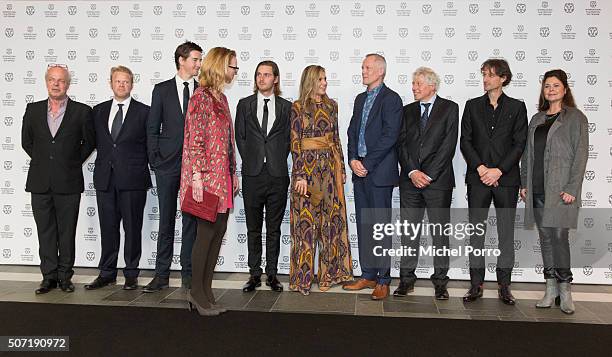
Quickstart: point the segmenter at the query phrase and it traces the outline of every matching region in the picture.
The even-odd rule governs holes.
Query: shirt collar
[[[260,91],[257,91],[257,98],[258,102],[263,102],[264,99],[268,99],[270,100],[269,104],[270,103],[274,102],[275,95],[273,94],[268,97],[264,96]]]
[[[371,90],[366,90],[368,96],[377,95],[380,91],[384,84],[385,83],[381,83],[380,85]]]
[[[61,101],[60,102],[60,110],[62,110],[66,108],[68,100],[69,99],[67,95],[66,98]],[[51,100],[52,99],[48,98],[48,100],[47,107],[49,112],[51,109],[51,104],[50,106]]]
[[[187,80],[183,80],[177,73],[175,76],[175,81],[176,79],[177,86],[183,87],[184,86],[183,84],[184,82],[188,82],[190,86],[193,84],[193,77],[192,77]]]
[[[112,107],[116,106],[118,104],[123,104],[124,106],[124,108],[129,106],[129,105],[131,101],[131,97],[129,97],[124,100],[120,102],[118,101],[113,97],[112,102]]]
[[[434,103],[437,98],[437,94],[435,92],[434,94],[430,99],[430,100],[425,102],[421,101],[420,100],[420,105],[427,104],[425,103],[429,103],[432,105],[429,107],[433,106]]]

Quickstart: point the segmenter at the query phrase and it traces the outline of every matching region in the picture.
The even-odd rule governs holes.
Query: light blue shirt
[[[367,91],[367,95],[362,113],[361,123],[359,131],[358,144],[358,156],[363,157],[367,156],[367,149],[365,141],[365,130],[369,114],[375,100],[383,85],[383,82],[380,85],[370,91]]]

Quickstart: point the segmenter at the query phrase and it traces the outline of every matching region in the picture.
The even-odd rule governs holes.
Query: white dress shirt
[[[263,128],[267,135],[272,127],[276,119],[275,114],[275,97],[273,93],[270,97],[265,97],[262,93],[258,91],[257,96],[257,113],[256,113],[258,121],[261,128],[262,124],[264,105],[264,99],[269,99],[268,106],[268,119],[267,128]]]
[[[122,110],[123,114],[122,123],[124,123],[127,112],[128,109],[131,101],[131,97],[128,97],[128,98],[121,102],[118,101],[114,98],[113,98],[110,112],[108,122],[109,133],[111,132],[112,128],[113,121],[119,109],[118,104],[123,104],[123,106]]]
[[[194,88],[194,81],[192,76],[188,80],[184,80],[177,74],[175,77],[179,102],[181,110],[182,112],[183,108],[183,98],[184,82],[188,82],[189,93],[189,97],[193,96]]]

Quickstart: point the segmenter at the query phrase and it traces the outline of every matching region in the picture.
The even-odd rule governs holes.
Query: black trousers
[[[75,238],[81,194],[60,194],[48,192],[43,194],[31,193],[31,203],[34,217],[38,232],[40,264],[40,269],[45,280],[58,280],[63,281],[71,279],[74,273],[73,269],[75,258]]]
[[[96,195],[101,234],[101,245],[102,251],[99,264],[100,276],[107,278],[117,278],[117,263],[120,246],[120,224],[122,220],[125,235],[124,244],[124,253],[125,267],[122,272],[126,278],[134,278],[139,276],[139,263],[141,255],[143,217],[147,194],[147,190],[133,190],[121,191],[116,188],[115,184],[114,175],[111,175],[109,186],[106,191],[97,190]]]
[[[267,277],[276,276],[280,247],[281,225],[285,212],[288,194],[289,176],[279,177],[270,176],[265,164],[259,176],[243,176],[242,180],[243,188],[243,196],[246,218],[248,245],[248,262],[250,275],[254,277],[260,277],[262,273],[261,263],[262,251],[262,228],[264,220],[264,208],[265,210],[266,238],[266,263],[265,270]]]
[[[197,238],[193,247],[192,254],[192,263],[193,269],[192,274],[192,287],[190,292],[193,297],[202,307],[207,308],[216,302],[212,290],[212,281],[215,267],[218,259],[219,253],[226,230],[229,213],[219,213],[214,223],[197,218]]]
[[[443,228],[445,224],[450,223],[450,208],[452,197],[452,190],[421,189],[417,190],[410,188],[400,187],[400,207],[401,219],[414,224],[422,223],[426,208],[429,222],[433,224],[441,224]],[[401,256],[400,277],[401,281],[412,285],[417,279],[415,271],[418,264],[420,241],[420,230],[413,238],[402,234],[401,238],[402,246],[412,248],[416,254],[409,256]],[[439,256],[435,255],[433,260],[434,264],[434,271],[430,278],[432,282],[435,286],[445,287],[449,279],[447,275],[449,268],[449,261],[450,259],[448,255]],[[443,234],[443,230],[437,229],[431,229],[433,249],[449,247],[449,236]]]
[[[175,232],[175,224],[179,211],[177,211],[177,199],[180,186],[180,174],[162,174],[155,172],[160,217],[159,221],[155,275],[168,279],[170,272],[170,268],[173,261],[174,242]],[[181,269],[182,277],[191,276],[192,265],[191,260],[191,253],[194,242],[196,236],[197,222],[195,217],[187,213],[182,212],[182,240],[180,256]]]
[[[534,213],[536,224],[538,228],[540,241],[542,258],[544,267],[544,277],[547,279],[557,279],[558,282],[570,282],[574,279],[571,270],[571,262],[569,242],[569,228],[547,227],[542,227],[543,210],[545,205],[545,194],[534,194],[533,199]]]
[[[470,245],[476,249],[483,249],[486,232],[486,223],[491,202],[492,200],[496,209],[498,241],[498,247],[500,254],[497,260],[496,271],[498,284],[510,285],[515,256],[514,245],[514,230],[516,207],[518,199],[518,186],[506,186],[490,187],[483,184],[471,184],[467,186],[469,213],[469,219],[472,224],[485,223],[485,228],[482,235],[474,234],[470,236]],[[479,285],[484,282],[485,274],[485,255],[477,256],[470,254],[469,258],[470,266],[471,285]]]

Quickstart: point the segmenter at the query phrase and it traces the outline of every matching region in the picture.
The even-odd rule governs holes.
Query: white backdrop
[[[587,263],[575,270],[575,282],[612,283],[612,247],[610,243],[612,192],[612,154],[610,117],[612,101],[610,3],[603,1],[479,1],[475,0],[435,1],[271,1],[91,1],[0,1],[1,107],[1,160],[0,198],[3,208],[0,214],[0,264],[38,264],[36,229],[32,216],[30,196],[23,191],[29,160],[20,147],[21,119],[27,102],[47,98],[43,75],[48,63],[66,63],[73,76],[69,96],[92,106],[109,98],[108,74],[111,66],[124,64],[137,73],[133,96],[149,105],[153,85],[174,75],[173,51],[184,39],[196,42],[206,50],[217,45],[237,49],[240,72],[227,94],[233,111],[238,100],[251,93],[253,72],[257,63],[264,59],[272,59],[280,65],[284,97],[296,99],[301,71],[308,64],[320,64],[327,69],[328,93],[339,102],[341,135],[344,146],[354,98],[361,90],[360,64],[365,54],[375,52],[385,55],[388,62],[387,85],[399,93],[406,104],[412,101],[410,86],[412,70],[423,65],[431,67],[444,79],[438,94],[456,101],[462,109],[466,99],[483,95],[479,67],[488,57],[502,57],[508,59],[515,78],[506,89],[507,94],[526,101],[529,117],[536,112],[540,76],[550,68],[564,68],[569,74],[577,105],[589,117],[590,155],[582,197],[586,206],[600,209],[584,218],[572,244]],[[78,228],[76,266],[96,266],[100,255],[99,227],[92,176],[95,153],[84,167],[86,190],[82,198]],[[230,222],[217,267],[218,271],[248,271],[245,217],[240,197]],[[534,232],[518,237],[515,246],[517,257],[514,281],[540,281],[539,246]],[[154,268],[158,221],[156,192],[153,188],[148,195],[143,232],[142,268]],[[454,160],[457,184],[452,207],[466,207],[463,158],[458,150]],[[346,184],[355,273],[359,274],[354,208],[351,183]],[[281,273],[288,273],[290,240],[287,209],[285,217],[279,263]],[[465,259],[448,274],[455,279],[468,278]],[[180,223],[177,219],[173,270],[179,268]],[[496,244],[496,231],[489,228],[487,246]],[[417,270],[421,277],[429,276],[428,260]],[[489,266],[488,278],[492,278],[493,266]],[[394,206],[400,203],[395,191]],[[396,264],[391,274],[398,276]]]

